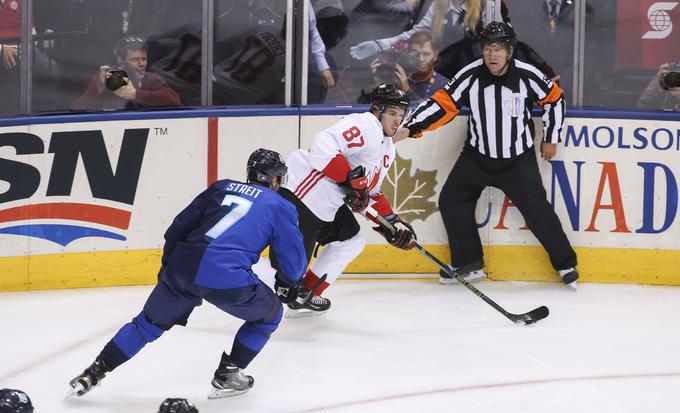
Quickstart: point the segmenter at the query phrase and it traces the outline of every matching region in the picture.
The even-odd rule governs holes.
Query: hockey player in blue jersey
[[[230,354],[223,352],[221,360],[212,380],[212,387],[207,398],[218,398],[245,393],[254,385],[254,379],[242,371],[262,349],[281,321],[283,310],[281,302],[287,303],[297,298],[302,287],[299,282],[306,269],[307,261],[295,207],[276,193],[287,173],[287,168],[278,152],[258,148],[249,158],[247,168],[247,184],[227,179],[216,182],[192,201],[175,219],[165,234],[165,243],[158,282],[148,298],[142,311],[128,323],[108,342],[92,364],[79,375],[70,381],[71,390],[68,396],[81,396],[88,392],[110,372],[131,358],[147,344],[155,340],[174,325],[185,325],[192,310],[204,300],[232,315],[245,321],[235,336]],[[262,251],[270,245],[279,252],[280,271],[275,282],[276,293],[258,279],[251,268],[258,260]]]

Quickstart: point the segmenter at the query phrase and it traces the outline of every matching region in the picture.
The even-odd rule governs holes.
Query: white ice
[[[68,380],[86,368],[117,329],[139,312],[152,286],[144,286],[0,294],[0,386],[26,390],[39,413],[88,412],[154,412],[166,397],[186,397],[203,413],[210,412],[392,412],[676,412],[680,403],[680,303],[678,287],[592,284],[581,283],[577,291],[558,283],[482,282],[475,285],[510,312],[520,313],[547,304],[551,316],[532,326],[516,326],[461,285],[439,285],[433,276],[422,280],[341,281],[330,287],[326,295],[334,301],[331,311],[322,317],[284,320],[264,350],[245,371],[255,377],[255,387],[248,394],[219,400],[206,400],[209,384],[223,349],[229,350],[240,321],[206,304],[195,309],[187,327],[175,327],[108,376],[85,397],[64,401]]]

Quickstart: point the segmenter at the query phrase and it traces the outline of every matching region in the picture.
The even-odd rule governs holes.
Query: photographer
[[[101,66],[98,72],[91,81],[86,90],[75,102],[74,108],[80,110],[103,110],[128,109],[148,107],[181,106],[179,95],[167,85],[163,78],[156,74],[147,72],[147,50],[144,39],[134,36],[125,36],[118,41],[113,49],[117,64]]]
[[[673,111],[680,111],[680,62],[676,62],[671,64],[666,63],[662,65],[657,73],[652,79],[640,97],[637,104],[638,109],[657,109]]]
[[[438,55],[434,47],[432,34],[428,32],[416,32],[410,38],[408,44],[408,52],[400,55],[392,53],[386,53],[372,62],[369,66],[378,84],[383,82],[397,84],[402,91],[406,92],[411,102],[418,103],[428,98],[437,90],[443,87],[449,79],[436,72],[434,68]]]

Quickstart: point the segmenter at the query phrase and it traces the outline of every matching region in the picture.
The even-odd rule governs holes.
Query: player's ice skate
[[[318,316],[325,314],[331,308],[331,302],[329,299],[319,296],[314,296],[314,295],[305,301],[300,296],[297,301],[288,304],[288,309],[285,315],[286,318],[300,318]]]
[[[229,355],[223,352],[219,367],[215,372],[214,377],[211,382],[212,387],[208,395],[208,399],[215,399],[239,395],[247,392],[254,386],[254,378],[246,374],[232,362]]]
[[[103,379],[108,370],[102,361],[97,360],[80,374],[74,378],[69,382],[70,388],[65,397],[66,398],[80,397],[87,393]]]
[[[462,276],[466,281],[471,282],[486,278],[487,276],[483,269],[484,265],[482,261],[477,261],[462,267],[455,268],[450,265],[448,267]],[[440,277],[439,282],[442,284],[454,284],[458,283],[458,280],[442,269],[439,273]]]

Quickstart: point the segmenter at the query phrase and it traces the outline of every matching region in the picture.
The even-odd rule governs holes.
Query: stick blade
[[[541,306],[529,312],[522,314],[516,315],[515,323],[520,324],[527,325],[535,323],[549,316],[549,309],[545,306]]]

